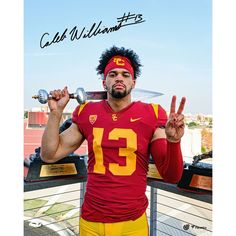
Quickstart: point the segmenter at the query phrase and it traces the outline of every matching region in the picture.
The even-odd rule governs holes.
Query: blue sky
[[[212,41],[212,2],[208,0],[168,0],[106,1],[108,0],[98,1],[53,0],[49,1],[43,0],[38,1],[24,0],[24,107],[29,108],[41,105],[35,100],[31,99],[32,95],[36,94],[39,89],[43,88],[49,91],[58,88],[62,88],[67,85],[70,92],[74,92],[77,87],[83,87],[87,90],[102,90],[102,84],[95,70],[102,52],[113,45],[122,46],[133,49],[139,56],[143,65],[141,75],[138,79],[136,87],[164,93],[163,96],[146,101],[161,103],[168,111],[172,95],[176,94],[179,101],[182,95],[187,97],[185,113],[196,113],[212,114],[212,108]],[[122,27],[118,31],[107,34],[100,34],[94,37],[71,41],[68,34],[64,40],[44,48],[40,48],[40,39],[44,33],[48,33],[43,40],[49,42],[58,31],[61,35],[66,28],[69,32],[75,25],[80,33],[85,26],[88,31],[93,24],[102,21],[101,28],[117,26],[117,18],[129,13],[137,15],[141,14],[145,22]],[[69,109],[78,105],[74,100],[67,105]]]

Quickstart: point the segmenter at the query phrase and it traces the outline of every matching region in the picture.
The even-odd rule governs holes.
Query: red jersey
[[[154,104],[148,104],[140,102],[134,102],[125,108],[118,112],[114,112],[109,105],[107,101],[104,100],[100,102],[91,102],[78,106],[73,113],[72,121],[77,124],[80,131],[87,140],[88,144],[88,179],[84,201],[82,208],[82,218],[89,221],[98,222],[105,222],[107,223],[130,220],[134,220],[141,216],[145,211],[148,205],[148,200],[145,194],[146,188],[146,179],[148,168],[150,153],[150,142],[157,127],[166,124],[167,118],[166,113],[160,105]]]

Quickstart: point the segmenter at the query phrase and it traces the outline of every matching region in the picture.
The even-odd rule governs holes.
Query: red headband
[[[132,67],[129,59],[125,57],[119,56],[115,56],[111,58],[107,64],[104,71],[104,79],[105,79],[109,71],[116,68],[123,68],[129,71],[132,76],[133,80],[134,78],[134,72],[133,67]]]

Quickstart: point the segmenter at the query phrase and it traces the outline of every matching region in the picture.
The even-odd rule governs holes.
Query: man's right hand
[[[63,111],[69,100],[69,94],[66,86],[63,90],[56,90],[49,92],[53,98],[48,100],[48,105],[51,111],[49,115],[47,125],[45,129],[42,137],[41,152],[40,156],[43,161],[49,163],[53,163],[61,159],[75,151],[81,145],[84,140],[83,136],[80,132],[76,124],[72,122],[69,128],[63,132],[59,134],[59,130],[60,122],[62,115]]]
[[[69,97],[69,93],[66,86],[63,90],[57,89],[59,90],[50,91],[50,95],[54,98],[48,100],[48,105],[50,109],[51,112],[54,111],[64,112],[63,111],[68,102],[70,98]]]

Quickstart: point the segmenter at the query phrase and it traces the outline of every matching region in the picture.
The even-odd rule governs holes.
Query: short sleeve
[[[160,106],[162,105],[158,105],[158,116],[157,125],[158,127],[165,126],[167,122],[168,117],[166,111],[164,110],[165,109]]]
[[[152,108],[155,114],[157,122],[157,127],[162,127],[166,125],[167,119],[168,119],[167,114],[163,107],[161,105],[157,104],[151,104],[152,106]]]
[[[82,111],[84,108],[89,102],[86,102],[86,103],[78,105],[72,114],[72,122],[76,123],[78,126],[79,120],[79,116]]]

